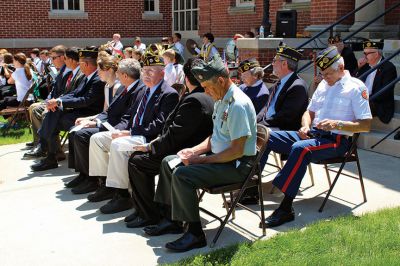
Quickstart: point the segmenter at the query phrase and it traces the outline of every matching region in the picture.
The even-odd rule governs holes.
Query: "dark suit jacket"
[[[278,96],[275,106],[276,113],[270,118],[264,120],[264,116],[267,111],[266,106],[261,110],[257,116],[257,122],[270,127],[277,127],[283,130],[298,130],[301,126],[301,118],[307,107],[308,103],[307,85],[306,85],[305,81],[298,77],[297,74],[293,73],[284,85]],[[271,92],[270,95],[271,98]]]
[[[151,155],[158,158],[163,158],[168,155],[177,153],[179,151],[184,148],[192,147],[200,143],[212,134],[213,126],[212,116],[214,104],[212,98],[205,94],[203,87],[198,87],[189,94],[183,95],[176,107],[168,117],[163,128],[161,136],[151,143]]]
[[[145,87],[143,83],[139,80],[128,92],[124,93],[125,86],[121,86],[113,98],[108,108],[97,116],[98,119],[103,122],[107,121],[109,123],[117,129],[121,130],[126,129],[126,126],[122,126],[122,117],[127,113],[129,109],[135,102],[140,91]]]
[[[79,85],[72,93],[67,94],[60,97],[64,109],[75,109],[72,111],[78,113],[82,116],[86,116],[100,113],[104,106],[104,89],[105,83],[99,79],[97,72],[85,83],[86,79],[82,82]]]
[[[55,81],[53,84],[52,89],[48,97],[48,99],[57,98],[61,96],[64,92],[65,91],[65,87],[70,71],[63,76],[63,75],[66,70],[66,65],[63,65],[59,71],[58,75],[56,76]]]
[[[373,115],[378,116],[380,120],[384,123],[389,123],[394,114],[394,85],[384,93],[374,100],[370,101],[370,104]],[[376,93],[382,89],[397,77],[396,68],[391,62],[387,61],[377,68],[377,71],[373,82],[372,93],[369,97],[372,97]],[[370,65],[366,64],[360,68],[356,75],[358,77],[370,69]],[[365,76],[361,81],[365,82],[366,78]],[[382,60],[384,59],[382,56]]]
[[[341,53],[342,58],[343,57],[345,65],[345,69],[349,71],[351,76],[353,76],[356,74],[358,67],[357,59],[356,58],[353,51],[350,47],[344,47]]]
[[[71,93],[78,87],[80,83],[84,80],[85,76],[81,71],[79,68],[76,74],[71,80],[70,85],[67,87],[66,85],[68,84],[65,84],[65,89],[63,95],[66,94]]]
[[[177,104],[179,100],[179,96],[176,90],[169,86],[166,82],[162,81],[161,83],[152,95],[147,104],[145,109],[141,126],[132,127],[133,119],[135,114],[133,114],[128,126],[131,131],[131,135],[140,135],[145,137],[148,142],[156,138],[161,132],[167,118],[171,112]]]

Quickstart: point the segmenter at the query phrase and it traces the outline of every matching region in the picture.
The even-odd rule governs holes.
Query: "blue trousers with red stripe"
[[[296,131],[271,131],[266,150],[261,159],[261,169],[263,169],[267,161],[270,151],[288,155],[288,159],[281,171],[277,175],[273,181],[273,185],[280,189],[284,194],[292,198],[295,198],[298,192],[302,180],[307,170],[307,165],[311,162],[316,162],[321,160],[344,156],[349,147],[349,141],[343,136],[336,134],[327,132],[314,138],[303,140],[300,138]]]

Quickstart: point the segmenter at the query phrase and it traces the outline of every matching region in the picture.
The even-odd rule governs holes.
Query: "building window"
[[[159,0],[145,0],[144,3],[144,12],[147,13],[159,13]]]
[[[240,7],[253,6],[255,5],[255,0],[236,0],[236,6]]]
[[[198,0],[173,0],[173,30],[181,32],[188,31],[198,31]]]
[[[84,9],[84,5],[83,0],[52,0],[51,3],[51,10],[54,11],[83,11]]]

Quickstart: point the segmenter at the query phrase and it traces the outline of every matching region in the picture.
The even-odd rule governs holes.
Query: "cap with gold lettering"
[[[296,62],[298,62],[302,56],[302,53],[299,51],[284,44],[279,46],[278,45],[276,55],[291,59],[292,60]]]
[[[331,66],[332,64],[338,60],[341,56],[336,47],[334,46],[330,47],[329,47],[323,50],[317,55],[316,62],[317,66],[322,70],[324,70]]]
[[[240,63],[238,67],[238,71],[239,73],[243,73],[256,67],[260,67],[260,65],[258,61],[254,58],[250,58],[250,59],[245,60]]]
[[[87,47],[84,49],[79,50],[79,58],[84,59],[84,58],[88,58],[97,59],[98,55],[98,49],[95,47]]]
[[[367,40],[363,42],[363,49],[383,49],[384,44],[383,40],[377,41],[376,41]]]

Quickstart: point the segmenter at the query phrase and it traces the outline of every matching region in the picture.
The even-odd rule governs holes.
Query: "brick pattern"
[[[84,0],[85,11],[88,13],[88,19],[48,19],[48,13],[50,10],[50,1],[46,0],[26,0],[24,1],[7,1],[7,8],[8,12],[2,12],[2,21],[7,21],[7,26],[0,31],[0,38],[101,38],[112,37],[113,33],[118,32],[124,37],[130,37],[141,36],[152,37],[169,35],[171,33],[172,19],[171,14],[172,4],[171,0],[164,0],[160,1],[160,11],[163,15],[163,20],[142,20],[142,15],[144,8],[144,1],[140,0],[121,0],[117,1],[101,0]]]
[[[313,0],[311,3],[311,14],[310,18],[311,25],[331,24],[346,14],[354,9],[355,5],[355,1],[343,0]],[[354,15],[342,22],[341,24],[352,25],[354,22]]]
[[[385,24],[388,25],[399,25],[400,23],[400,7],[398,7],[385,15]],[[400,1],[398,0],[385,0],[385,9],[387,9]]]

